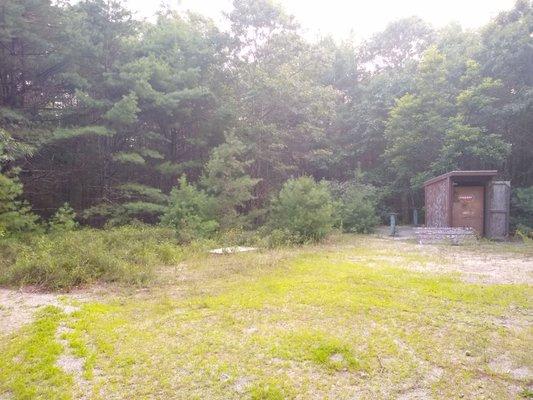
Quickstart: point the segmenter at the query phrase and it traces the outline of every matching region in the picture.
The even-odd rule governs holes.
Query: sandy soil
[[[59,306],[60,302],[56,294],[44,293],[35,293],[19,290],[4,289],[0,288],[0,335],[7,334],[18,329],[24,324],[30,321],[35,311],[40,307],[47,305],[52,305]]]
[[[421,265],[414,264],[410,266],[415,269],[429,272],[442,273],[454,273],[458,272],[464,281],[472,283],[495,284],[522,284],[533,285],[533,257],[529,257],[521,255],[508,254],[504,255],[475,253],[469,250],[459,250],[458,252],[451,254],[447,251],[440,249],[438,250],[447,262],[438,262]]]
[[[17,330],[25,324],[31,321],[35,312],[41,307],[51,305],[61,308],[67,314],[74,312],[78,308],[68,304],[74,301],[86,301],[96,296],[91,292],[78,292],[70,294],[44,293],[29,287],[28,288],[17,290],[0,288],[0,336],[5,335]]]

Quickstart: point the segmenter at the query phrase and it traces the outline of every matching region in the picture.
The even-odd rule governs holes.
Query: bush
[[[182,249],[177,245],[174,232],[168,229],[149,227],[125,227],[104,230],[86,229],[76,231],[59,231],[53,234],[35,235],[29,242],[13,241],[0,247],[0,257],[8,261],[4,262],[0,271],[0,284],[22,285],[33,284],[49,289],[67,289],[80,285],[93,283],[97,281],[142,284],[152,279],[154,266],[162,264],[173,264],[179,262],[182,256]]]
[[[203,238],[208,237],[214,233],[218,228],[218,224],[215,219],[215,199],[188,183],[185,176],[182,176],[179,181],[179,187],[173,188],[170,194],[170,204],[161,219],[161,223],[165,226],[171,227],[175,230],[182,241],[188,242],[196,238]]]
[[[67,202],[62,207],[60,207],[48,223],[49,227],[49,231],[54,233],[61,232],[66,232],[75,230],[79,226],[75,219],[77,215]]]
[[[376,211],[377,203],[377,198],[374,187],[360,184],[349,184],[343,188],[340,198],[339,212],[340,226],[344,232],[361,233],[371,233],[375,227],[379,222],[379,218]]]
[[[23,188],[15,173],[16,171],[10,176],[0,173],[0,236],[6,236],[6,235],[32,231],[38,228],[37,222],[39,218],[31,212],[28,204],[24,201],[20,199],[22,195]]]
[[[514,189],[512,199],[512,224],[515,230],[526,236],[533,237],[533,186],[531,187]]]
[[[283,186],[278,196],[274,200],[272,206],[269,224],[274,229],[280,230],[283,235],[289,234],[293,238],[294,242],[301,243],[309,241],[318,241],[324,238],[332,229],[334,220],[333,215],[334,206],[330,193],[325,182],[316,183],[311,177],[302,177],[301,178],[288,180]],[[286,240],[285,236],[282,240]]]

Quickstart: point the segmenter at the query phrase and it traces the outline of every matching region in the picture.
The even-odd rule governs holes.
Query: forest
[[[453,23],[438,28],[416,16],[392,21],[381,31],[363,39],[312,38],[276,0],[237,0],[221,21],[164,6],[151,18],[141,19],[130,10],[131,0],[0,0],[0,400],[208,399],[263,400],[346,399],[533,399],[533,146],[533,0],[520,0],[475,30]],[[493,241],[460,224],[413,227],[415,210],[424,226],[424,181],[453,170],[498,170],[497,179],[511,182],[510,232]],[[320,7],[357,8],[366,19],[369,1],[320,2]],[[438,205],[461,197],[448,186],[434,185]],[[392,236],[387,225],[390,213],[398,214],[399,228],[412,234]],[[461,1],[442,3],[456,14],[463,11]],[[435,231],[436,242],[422,241],[419,232]],[[507,229],[507,212],[492,207],[488,212],[498,213]],[[456,230],[456,237],[438,232]]]
[[[45,0],[3,0],[0,9],[0,230],[5,237],[66,220],[77,226],[108,227],[139,223],[172,225],[186,237],[233,229],[253,230],[270,224],[277,212],[280,227],[303,201],[310,215],[327,201],[332,204],[324,213],[334,215],[333,225],[352,219],[346,230],[367,231],[392,211],[399,212],[404,223],[411,223],[411,210],[423,208],[422,182],[433,176],[456,169],[498,169],[502,178],[513,182],[513,224],[527,231],[533,224],[533,7],[531,1],[521,0],[478,30],[466,30],[454,23],[438,30],[416,16],[389,23],[386,29],[362,41],[336,41],[326,36],[313,42],[304,38],[296,21],[275,3],[267,0],[235,0],[224,30],[203,16],[161,8],[154,20],[139,21],[119,0],[84,0],[74,3]]]

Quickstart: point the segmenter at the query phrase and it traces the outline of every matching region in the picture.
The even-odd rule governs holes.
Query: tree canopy
[[[121,1],[83,0],[72,4],[45,0],[5,0],[0,7],[0,164],[6,195],[22,205],[47,219],[67,202],[89,224],[138,220],[158,222],[170,201],[182,190],[208,197],[221,217],[209,216],[222,226],[253,223],[288,179],[300,176],[344,182],[352,179],[356,170],[361,172],[364,183],[376,186],[379,209],[402,211],[422,206],[421,185],[426,178],[453,169],[497,169],[517,187],[533,186],[533,6],[530,0],[521,0],[477,31],[468,31],[455,24],[438,30],[417,17],[398,20],[379,33],[359,43],[323,38],[313,43],[304,39],[295,20],[269,0],[235,0],[225,31],[203,16],[161,9],[154,21],[137,21]]]

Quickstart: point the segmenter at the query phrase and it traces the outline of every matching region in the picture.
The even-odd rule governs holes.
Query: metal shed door
[[[510,196],[511,189],[509,181],[492,181],[488,188],[486,236],[493,239],[498,239],[502,240],[506,238],[508,234],[509,222]]]
[[[456,186],[454,189],[453,201],[452,220],[452,227],[469,227],[474,229],[479,235],[483,235],[484,217],[484,187],[480,186]]]

